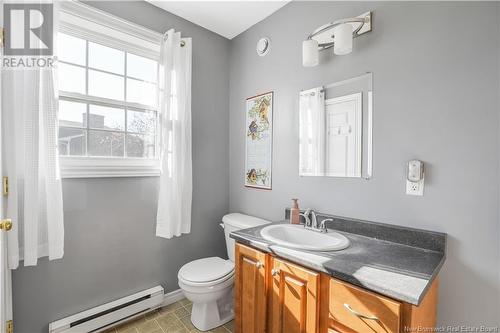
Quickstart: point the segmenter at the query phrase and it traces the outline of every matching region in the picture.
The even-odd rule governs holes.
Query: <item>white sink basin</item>
[[[345,236],[335,232],[322,233],[309,230],[300,225],[282,224],[266,226],[260,231],[263,238],[276,244],[292,248],[314,251],[335,251],[344,249],[349,246],[350,242]]]

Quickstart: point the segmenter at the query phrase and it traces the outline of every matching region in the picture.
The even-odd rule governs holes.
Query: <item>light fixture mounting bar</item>
[[[334,45],[333,38],[333,29],[337,26],[347,23],[351,24],[353,27],[353,39],[372,30],[371,23],[372,19],[371,12],[366,12],[356,17],[340,19],[322,26],[313,31],[308,37],[307,39],[312,39],[318,41],[318,48],[321,50],[329,48]]]

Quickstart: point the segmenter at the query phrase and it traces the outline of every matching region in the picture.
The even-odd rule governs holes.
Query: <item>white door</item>
[[[3,180],[0,183],[0,333],[8,332],[12,332],[12,294],[11,271],[8,267],[7,242],[7,233],[10,228],[8,220],[5,220],[4,211]],[[1,81],[2,75],[0,70],[0,181],[3,174],[2,164],[3,162],[2,139],[2,121],[3,123],[2,114]],[[0,58],[3,54],[3,50],[0,46]]]
[[[325,172],[327,176],[342,177],[361,177],[362,128],[362,93],[354,93],[356,94],[347,95],[326,100],[326,149]]]

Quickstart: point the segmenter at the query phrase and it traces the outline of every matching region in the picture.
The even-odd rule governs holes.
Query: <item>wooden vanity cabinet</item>
[[[438,283],[437,279],[433,282],[419,306],[395,300],[333,278],[326,274],[313,271],[241,244],[236,244],[235,257],[235,332],[240,333],[351,333],[397,333],[419,328],[428,328],[435,327]]]

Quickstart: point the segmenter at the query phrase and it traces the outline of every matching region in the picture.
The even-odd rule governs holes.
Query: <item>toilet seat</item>
[[[186,264],[179,270],[178,277],[180,281],[187,285],[202,287],[207,286],[213,286],[223,282],[233,277],[234,275],[234,265],[231,261],[216,257],[207,257],[209,258],[198,259]]]
[[[222,283],[234,277],[234,272],[233,272],[217,280],[205,282],[198,282],[198,283],[183,279],[184,278],[178,277],[179,281],[186,285],[194,287],[209,287],[217,285]]]

